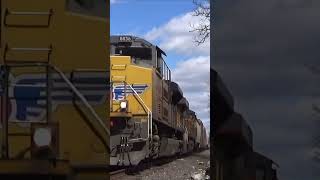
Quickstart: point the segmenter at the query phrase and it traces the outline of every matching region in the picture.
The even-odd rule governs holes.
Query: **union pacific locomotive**
[[[150,160],[161,157],[167,157],[207,148],[207,134],[202,122],[197,118],[196,113],[189,109],[189,104],[178,84],[172,81],[171,76],[171,71],[164,60],[165,52],[158,47],[141,38],[132,36],[110,36],[110,51],[111,55],[110,59],[111,63],[110,68],[111,93],[110,110],[110,165],[119,166],[127,166],[136,165],[145,160]]]
[[[30,0],[26,1],[16,0],[0,0],[0,7],[0,32],[0,148],[0,179],[96,179],[105,180],[107,176],[108,152],[108,142],[107,112],[109,101],[107,82],[108,82],[107,60],[109,56],[106,39],[108,26],[106,7],[106,0]]]

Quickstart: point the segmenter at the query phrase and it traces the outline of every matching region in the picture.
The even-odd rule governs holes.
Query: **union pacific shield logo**
[[[126,86],[123,84],[117,84],[113,85],[112,94],[113,92],[113,100],[119,101],[120,100],[124,100],[125,98],[125,94],[126,96],[131,95],[135,94],[134,93],[134,92],[128,85]],[[134,84],[136,85],[132,85],[132,87],[139,95],[144,93],[148,86],[147,84]]]
[[[9,119],[14,120],[29,121],[27,120],[40,121],[44,119],[46,115],[46,76],[45,74],[24,74],[16,77],[11,76],[10,79],[9,94],[11,110]],[[107,82],[109,81],[106,73],[94,72],[81,72],[75,73],[72,79],[70,73],[65,75],[72,81],[74,85],[87,100],[92,105],[103,105],[106,101],[108,87]],[[51,92],[52,104],[52,111],[55,111],[59,105],[72,104],[75,99],[75,96],[65,81],[57,74],[52,74],[52,88]]]

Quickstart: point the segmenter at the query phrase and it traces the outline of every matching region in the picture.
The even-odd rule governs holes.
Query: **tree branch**
[[[201,19],[199,24],[196,28],[194,25],[191,25],[192,30],[188,31],[191,32],[195,32],[197,33],[197,37],[195,38],[195,42],[199,45],[205,42],[210,36],[210,9],[209,0],[193,0],[193,2],[196,7],[194,10],[193,15],[193,16],[200,17]]]

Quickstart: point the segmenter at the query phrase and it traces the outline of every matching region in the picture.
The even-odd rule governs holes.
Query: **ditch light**
[[[32,138],[31,140],[32,144],[31,153],[32,157],[36,158],[37,159],[45,159],[54,158],[56,155],[58,147],[56,146],[58,145],[57,140],[58,142],[57,124],[44,124],[38,123],[32,125]]]
[[[126,101],[121,101],[120,104],[120,108],[121,112],[127,112],[128,108],[128,102]]]

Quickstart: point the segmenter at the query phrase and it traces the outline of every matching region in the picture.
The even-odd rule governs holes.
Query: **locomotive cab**
[[[161,66],[164,61],[162,57],[162,55],[166,55],[161,49],[153,45],[147,41],[143,39],[137,37],[129,36],[111,36],[110,39],[110,46],[111,44],[110,50],[111,55],[122,56],[129,56],[130,58],[130,62],[135,65],[143,67],[151,68],[155,68],[162,74],[160,70],[163,68]]]

